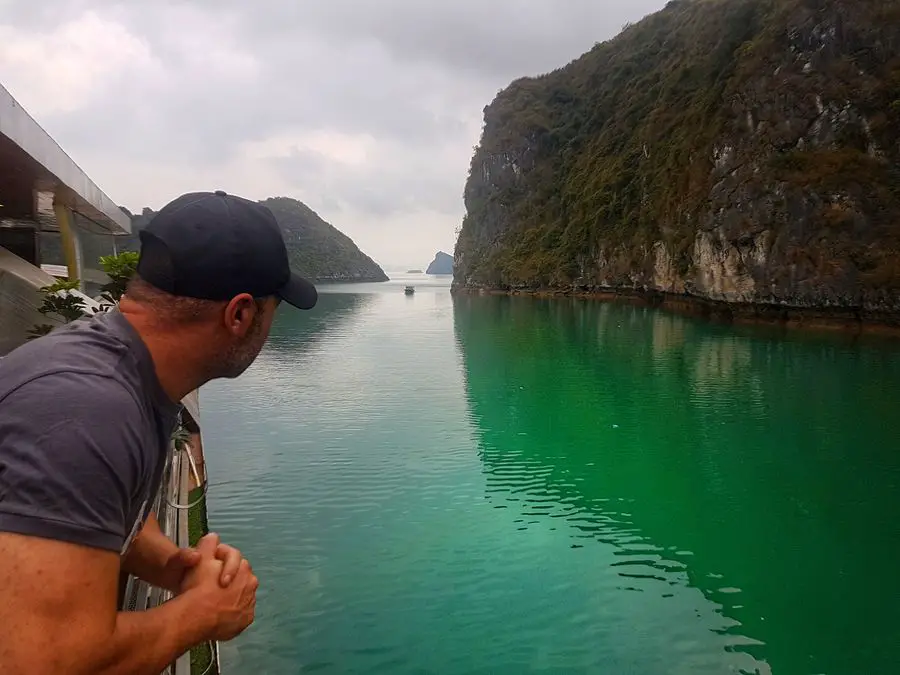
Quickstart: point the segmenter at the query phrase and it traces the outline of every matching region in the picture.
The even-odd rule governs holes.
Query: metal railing
[[[163,532],[179,547],[190,547],[188,526],[190,499],[191,458],[189,446],[178,450],[173,442],[166,462],[160,489],[155,499],[153,509]],[[172,598],[173,594],[169,591],[155,587],[132,576],[128,576],[123,594],[122,611],[143,611],[160,605]],[[167,668],[161,675],[191,675],[190,653],[188,652]],[[218,643],[212,642],[208,644],[211,650],[211,661],[206,673],[220,672]]]

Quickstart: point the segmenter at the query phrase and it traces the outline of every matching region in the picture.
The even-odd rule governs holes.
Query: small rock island
[[[426,274],[433,275],[453,275],[453,257],[445,252],[439,251],[426,270]]]

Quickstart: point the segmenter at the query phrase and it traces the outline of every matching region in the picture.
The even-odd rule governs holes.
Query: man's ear
[[[253,324],[258,308],[258,307],[252,295],[245,293],[234,297],[228,303],[225,308],[224,319],[225,326],[229,333],[236,337],[244,337],[248,332]]]

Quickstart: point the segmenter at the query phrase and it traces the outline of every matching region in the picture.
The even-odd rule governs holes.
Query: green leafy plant
[[[58,280],[52,284],[39,288],[44,297],[38,311],[45,316],[55,315],[60,318],[66,323],[76,320],[88,314],[88,310],[82,297],[72,291],[78,291],[79,284],[78,280]],[[54,326],[50,324],[41,324],[34,327],[29,334],[29,340],[47,334],[53,330]]]
[[[111,281],[102,287],[102,297],[105,303],[112,305],[117,304],[126,291],[129,280],[133,277],[136,272],[139,256],[137,252],[126,251],[116,255],[102,256],[99,261],[102,268]]]
[[[139,253],[127,251],[117,255],[101,256],[99,263],[110,280],[101,290],[100,308],[89,308],[82,297],[72,291],[80,290],[78,279],[68,280],[58,280],[50,285],[42,287],[39,291],[44,295],[42,304],[38,311],[45,315],[56,315],[67,323],[88,315],[108,310],[117,305],[127,287],[128,282],[136,272]],[[55,326],[48,324],[38,324],[29,333],[29,340],[51,333]]]
[[[171,434],[171,439],[175,446],[176,450],[181,451],[187,450],[191,437],[190,431],[182,424],[178,424]]]

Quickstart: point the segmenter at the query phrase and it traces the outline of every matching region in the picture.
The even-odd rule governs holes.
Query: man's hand
[[[202,555],[194,548],[179,548],[163,534],[155,517],[150,516],[123,561],[123,569],[143,580],[176,593],[181,593],[186,573],[200,562]],[[221,544],[218,535],[212,533],[205,536],[211,538],[208,544],[214,552],[213,557],[222,563],[220,583],[223,587],[227,587],[239,570],[243,556],[239,550],[229,545]]]
[[[238,560],[238,568],[230,577],[228,585],[222,585],[226,563],[219,557],[221,546],[218,542],[218,535],[210,534],[202,538],[196,547],[201,561],[186,572],[182,590],[185,599],[190,598],[192,607],[208,627],[206,631],[207,639],[224,641],[232,639],[245,630],[255,619],[256,593],[259,583],[247,560],[232,556],[231,561]],[[226,547],[225,557],[236,549]]]
[[[243,558],[243,556],[238,549],[229,545],[220,543],[218,535],[213,532],[206,537],[214,537],[216,543],[215,554],[215,558],[223,563],[220,578],[220,583],[223,587],[227,587],[231,582],[240,569]]]
[[[160,573],[159,580],[159,585],[174,592],[179,591],[183,583],[186,572],[200,562],[201,558],[200,553],[192,548],[181,548],[175,550],[165,562]]]
[[[222,563],[219,581],[223,588],[227,587],[239,571],[243,557],[238,549],[229,545],[220,543],[219,535],[215,533],[209,533],[200,541],[207,541],[205,545],[214,551],[214,558]],[[203,559],[198,549],[190,548],[188,549],[180,549],[172,555],[168,563],[178,575],[179,581],[178,585],[179,591],[183,585],[185,574]]]

